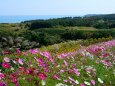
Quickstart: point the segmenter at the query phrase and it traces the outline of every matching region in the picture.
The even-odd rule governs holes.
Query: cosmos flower
[[[89,82],[85,81],[83,82],[87,85],[91,85]]]
[[[75,74],[78,76],[80,76],[80,74],[76,68],[73,69]]]
[[[98,80],[100,83],[104,83],[103,82],[99,77]]]
[[[54,74],[53,77],[54,79],[61,80],[57,74]]]
[[[19,58],[18,61],[19,64],[23,65],[24,64],[22,60],[22,59]]]
[[[5,82],[0,81],[0,86],[7,86]]]
[[[6,63],[8,62],[3,62],[2,65],[2,67],[6,68],[10,68],[10,64]]]
[[[77,80],[74,81],[76,82],[74,83],[79,84],[79,81]]]
[[[32,54],[35,54],[39,52],[37,49],[31,49],[28,51]]]
[[[81,83],[80,82],[80,86],[85,86],[85,84]]]
[[[65,84],[59,83],[57,84],[55,85],[57,86],[68,86]]]
[[[0,80],[3,78],[5,78],[5,74],[1,73],[0,74]]]
[[[97,84],[95,82],[95,80],[91,80],[92,85],[93,85]]]
[[[10,59],[8,57],[4,57],[4,61],[6,62],[10,62]]]
[[[45,86],[46,84],[46,83],[43,79],[41,82],[42,86]]]
[[[45,73],[40,73],[42,72],[38,73],[38,77],[42,80],[45,80],[47,77]]]

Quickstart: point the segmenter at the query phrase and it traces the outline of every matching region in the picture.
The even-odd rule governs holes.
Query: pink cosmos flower
[[[41,55],[46,57],[48,59],[53,63],[54,63],[54,61],[49,52],[42,52],[44,53],[40,52]]]
[[[61,80],[57,74],[54,74],[53,77],[54,79]]]
[[[6,62],[10,62],[10,59],[8,57],[4,57],[4,61]]]
[[[26,69],[23,67],[19,67],[20,72],[21,71],[24,71]]]
[[[17,47],[16,52],[16,53],[20,53],[21,52]]]
[[[75,80],[69,76],[70,77],[68,77],[70,81],[75,82]]]
[[[22,59],[19,58],[18,61],[19,64],[23,65],[24,64],[22,60]]]
[[[80,86],[85,86],[85,84],[81,83],[80,82]]]
[[[5,77],[5,74],[1,73],[0,74],[0,80]]]
[[[17,78],[12,78],[11,81],[16,84],[18,83],[18,82]]]
[[[73,72],[73,70],[68,70],[68,74],[72,74]]]
[[[68,65],[68,64],[66,60],[64,60],[64,63],[67,67]]]
[[[6,50],[2,53],[4,53],[4,55],[9,54],[9,51]]]
[[[27,73],[33,75],[35,69],[33,68],[28,68],[27,71]]]
[[[80,74],[76,68],[73,69],[75,74],[78,76],[80,76]]]
[[[107,53],[103,53],[103,57],[107,57],[109,55]]]
[[[95,84],[95,80],[91,80],[91,82],[94,86]]]
[[[68,82],[68,80],[63,80],[64,82]]]
[[[10,68],[10,64],[6,63],[8,62],[3,62],[2,65],[4,68]]]
[[[31,49],[28,51],[32,54],[35,54],[39,52],[37,49]]]
[[[29,55],[25,52],[23,52],[21,53],[25,56]]]
[[[45,72],[49,72],[48,68],[46,67],[44,68],[43,68]]]
[[[39,66],[45,66],[45,64],[42,58],[38,58],[34,57],[34,58],[39,64]]]
[[[0,81],[0,86],[7,86],[5,82]]]
[[[45,73],[38,73],[38,77],[42,80],[45,80],[47,77]]]

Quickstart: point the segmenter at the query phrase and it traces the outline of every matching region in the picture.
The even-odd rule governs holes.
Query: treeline
[[[39,43],[41,46],[44,45],[51,45],[57,43],[64,42],[70,40],[75,40],[88,39],[93,38],[93,39],[97,38],[108,37],[115,37],[115,30],[84,30],[86,31],[82,30],[70,30],[62,29],[58,30],[54,29],[50,29],[48,30],[38,31],[34,31],[28,30],[20,35],[27,39],[31,41],[35,41]]]
[[[72,40],[76,40],[91,39],[91,38],[94,39],[102,38],[102,37],[106,38],[110,37],[115,38],[115,30],[113,29],[107,30],[103,29],[105,30],[85,30],[69,29],[64,29],[52,28],[46,29],[48,28],[44,29],[46,28],[42,29],[32,30],[25,30],[21,31],[21,28],[18,32],[18,30],[6,31],[8,30],[0,30],[0,49],[2,48],[4,48],[2,49],[11,47],[16,48],[16,47],[22,49],[29,49],[37,47],[40,47],[44,45],[50,45],[58,43],[67,41]]]
[[[106,29],[115,28],[115,14],[111,14],[107,15],[100,15],[90,16],[86,17],[88,16],[80,17],[67,17],[54,19],[42,20],[35,20],[22,22],[26,24],[25,27],[29,27],[27,28],[32,29],[46,28],[50,28],[58,26],[65,26],[63,27],[68,26],[79,26],[94,27],[100,29]]]

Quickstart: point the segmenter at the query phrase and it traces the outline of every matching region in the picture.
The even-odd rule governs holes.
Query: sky
[[[94,14],[106,14],[115,13],[115,0],[0,0],[0,15],[77,15]]]

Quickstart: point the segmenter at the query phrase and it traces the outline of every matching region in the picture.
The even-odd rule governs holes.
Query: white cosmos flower
[[[11,68],[12,72],[14,69],[12,66]]]
[[[85,81],[83,82],[87,85],[91,85],[89,82]]]
[[[57,86],[68,86],[65,84],[59,83],[57,84],[55,85]]]
[[[99,77],[98,80],[100,83],[104,83],[103,82]]]
[[[75,83],[78,84],[79,84],[78,80],[75,80]]]
[[[55,67],[60,67],[60,65],[59,65]]]
[[[47,83],[43,80],[41,81],[42,85],[43,86],[47,85],[45,84]]]

